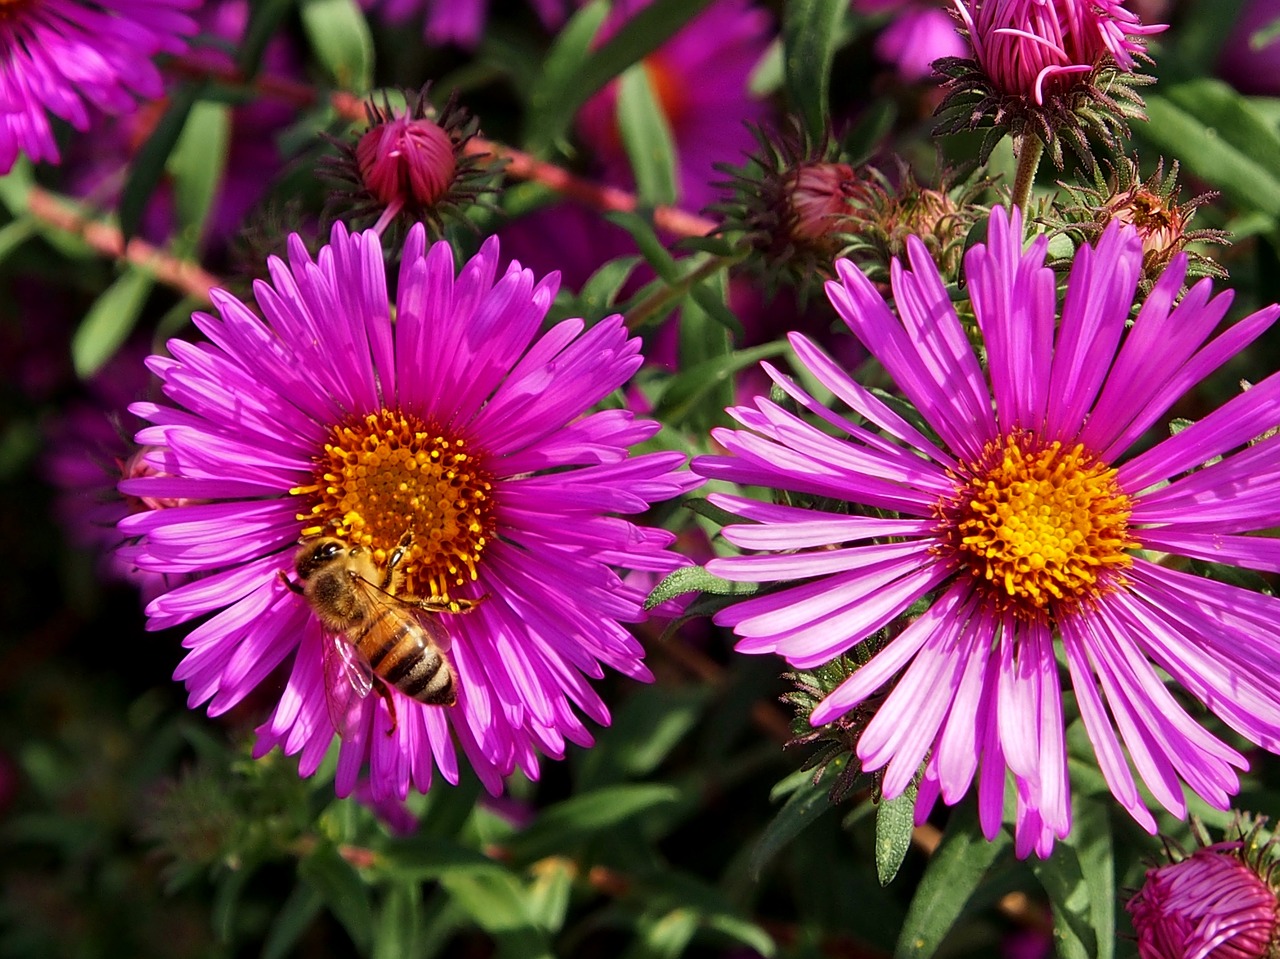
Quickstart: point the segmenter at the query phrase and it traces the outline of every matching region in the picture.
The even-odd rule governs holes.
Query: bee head
[[[295,567],[298,578],[304,581],[320,569],[342,556],[347,550],[347,546],[342,540],[332,537],[321,537],[305,543],[299,550],[295,559]]]

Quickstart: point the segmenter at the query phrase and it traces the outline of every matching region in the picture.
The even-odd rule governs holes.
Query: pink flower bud
[[[364,186],[378,202],[387,206],[397,203],[414,207],[431,207],[446,195],[454,182],[457,168],[453,142],[445,131],[432,120],[398,116],[376,125],[361,137],[356,147],[356,161]]]
[[[851,197],[855,183],[855,172],[847,163],[811,162],[796,167],[791,177],[788,201],[793,219],[790,230],[792,240],[813,241],[840,229],[842,221],[849,213]]]
[[[1165,29],[1165,25],[1142,25],[1135,14],[1125,8],[1121,0],[954,0],[958,11],[967,28],[977,61],[997,91],[1010,96],[1032,97],[1037,104],[1043,104],[1045,96],[1065,92],[1087,77],[1109,56],[1122,71],[1131,72],[1135,67],[1133,55],[1143,51],[1142,37]]]
[[[1187,858],[1148,870],[1143,886],[1127,905],[1137,934],[1140,959],[1261,959],[1270,954],[1277,927],[1277,896],[1268,883],[1240,857],[1240,842],[1222,842],[1200,849]]]

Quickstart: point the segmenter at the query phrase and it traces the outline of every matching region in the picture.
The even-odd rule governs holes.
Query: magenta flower
[[[1086,77],[1109,55],[1123,72],[1134,70],[1134,55],[1144,51],[1143,37],[1163,31],[1167,25],[1143,25],[1121,0],[953,0],[968,31],[977,61],[998,92],[1008,95],[1033,98],[1037,104],[1044,104],[1045,94],[1062,92]]]
[[[749,77],[774,37],[770,15],[747,0],[716,0],[642,62],[670,128],[677,155],[679,203],[697,209],[715,200],[717,192],[710,183],[723,177],[712,168],[716,161],[737,164],[757,144],[745,123],[762,123],[770,112],[765,100],[752,96],[748,88]],[[635,183],[617,124],[618,82],[614,80],[588,100],[578,114],[577,133],[604,167],[603,178],[612,185],[630,189]],[[598,39],[602,42],[618,30],[627,17],[647,5],[648,0],[637,0],[619,7],[620,13],[606,22]]]
[[[1280,39],[1270,28],[1280,17],[1280,0],[1246,0],[1235,19],[1230,33],[1222,48],[1218,61],[1218,73],[1242,93],[1272,96],[1280,95]]]
[[[904,79],[910,81],[924,81],[934,77],[932,62],[942,57],[959,57],[965,54],[966,46],[953,18],[937,4],[916,0],[853,0],[852,7],[862,13],[873,14],[883,11],[892,12],[892,18],[877,38],[874,50],[880,59],[893,65]]]
[[[320,624],[306,600],[287,587],[300,537],[336,536],[382,563],[407,531],[414,536],[402,563],[404,595],[475,601],[467,615],[438,614],[457,681],[456,706],[426,706],[389,687],[358,702],[341,742],[335,789],[350,794],[367,763],[374,801],[429,788],[435,766],[450,783],[458,781],[458,745],[490,791],[516,768],[536,778],[539,752],[560,758],[568,741],[592,742],[579,713],[607,724],[609,711],[588,683],[608,666],[634,679],[649,680],[641,647],[622,624],[642,619],[643,592],[625,586],[620,575],[636,570],[666,573],[682,562],[667,550],[673,535],[622,519],[695,484],[678,453],[631,454],[631,447],[653,436],[658,426],[617,408],[591,413],[591,407],[624,385],[642,359],[617,314],[587,329],[575,318],[539,333],[559,281],[555,274],[541,281],[515,263],[499,275],[497,241],[489,240],[457,277],[448,243],[427,246],[421,224],[410,230],[402,253],[394,303],[389,303],[382,247],[373,231],[351,235],[341,223],[313,261],[296,234],[289,239],[288,263],[273,257],[254,291],[262,317],[223,290],[211,294],[220,316],[194,316],[210,344],[169,343],[172,356],[149,361],[172,405],[137,403],[132,410],[154,425],[139,432],[139,442],[165,448],[155,465],[169,475],[125,481],[121,489],[135,496],[203,498],[208,503],[137,514],[120,524],[127,535],[142,537],[136,561],[147,569],[202,577],[156,599],[147,609],[153,629],[207,617],[184,641],[190,652],[174,674],[188,685],[190,706],[208,702],[210,715],[224,714],[282,664],[288,675],[277,708],[258,730],[257,756],[277,746],[300,757],[300,774],[314,773],[334,738]]]
[[[763,554],[712,560],[709,571],[739,581],[804,580],[730,607],[716,618],[739,634],[741,653],[779,653],[798,669],[817,668],[896,623],[885,646],[824,699],[811,715],[814,726],[832,722],[886,688],[856,748],[864,770],[883,770],[884,796],[899,796],[924,765],[917,815],[926,815],[937,796],[954,805],[977,779],[980,822],[989,839],[1000,830],[1007,769],[1016,781],[1016,851],[1044,856],[1071,827],[1059,653],[1103,775],[1117,799],[1145,829],[1156,829],[1120,745],[1155,799],[1174,815],[1185,816],[1184,783],[1215,807],[1226,808],[1247,760],[1196,721],[1163,684],[1157,666],[1236,732],[1272,751],[1280,751],[1280,692],[1271,678],[1280,663],[1280,600],[1159,564],[1160,554],[1280,571],[1280,540],[1246,534],[1279,525],[1280,435],[1230,453],[1280,422],[1280,375],[1270,377],[1188,428],[1140,453],[1125,455],[1190,387],[1236,354],[1274,321],[1280,307],[1262,309],[1206,343],[1231,303],[1204,279],[1175,303],[1185,275],[1186,255],[1176,255],[1126,332],[1142,267],[1142,242],[1133,228],[1116,223],[1076,255],[1060,314],[1043,236],[1023,250],[1021,214],[997,208],[989,218],[988,242],[967,252],[964,271],[989,368],[985,373],[924,245],[914,236],[907,241],[910,270],[895,260],[890,275],[899,321],[870,281],[845,260],[827,287],[832,304],[928,424],[927,432],[912,426],[801,335],[790,338],[800,363],[855,413],[853,418],[825,409],[785,375],[769,373],[823,428],[759,396],[754,407],[730,410],[747,431],[718,430],[714,437],[733,455],[700,457],[693,466],[702,476],[846,502],[850,508],[801,508],[718,494],[711,501],[750,522],[725,528],[728,541]],[[928,605],[906,626],[901,617],[922,602]]]
[[[1185,859],[1148,870],[1143,887],[1127,904],[1137,936],[1140,959],[1261,959],[1273,955],[1280,905],[1270,884],[1242,859],[1240,842],[1224,842],[1201,848]]]
[[[20,151],[35,161],[59,161],[60,157],[46,111],[85,131],[90,123],[89,107],[111,114],[127,114],[136,107],[135,97],[156,98],[164,92],[161,77],[151,58],[160,53],[181,53],[186,47],[183,37],[196,31],[195,21],[183,11],[199,6],[195,0],[18,0],[5,4],[0,17],[0,176],[10,171]]]
[[[360,0],[364,9],[377,9],[388,22],[398,24],[416,17],[423,17],[423,31],[426,42],[432,46],[454,43],[467,48],[475,47],[482,36],[488,14],[488,0]],[[529,0],[546,29],[554,29],[561,25],[571,4],[566,0]]]

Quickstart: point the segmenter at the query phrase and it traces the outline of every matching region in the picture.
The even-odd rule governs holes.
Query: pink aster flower
[[[965,54],[966,46],[953,18],[938,5],[917,0],[853,0],[853,9],[870,14],[888,12],[893,16],[875,41],[875,52],[880,59],[894,66],[902,77],[909,81],[924,81],[934,76],[932,62],[942,57],[959,57]]]
[[[952,0],[968,31],[977,61],[999,93],[1030,98],[1043,105],[1046,93],[1063,91],[1091,72],[1109,55],[1120,69],[1129,73],[1135,68],[1134,55],[1144,51],[1143,37],[1163,31],[1167,25],[1142,25],[1135,14],[1125,8],[1122,0]]]
[[[89,107],[111,114],[127,114],[135,108],[137,97],[156,98],[164,92],[161,77],[151,58],[160,53],[181,53],[185,48],[183,37],[195,31],[195,21],[183,11],[196,7],[200,0],[12,0],[0,7],[0,175],[9,172],[21,151],[35,161],[60,161],[47,111],[83,131],[90,123]]]
[[[642,359],[617,314],[587,328],[577,319],[540,331],[559,282],[555,273],[541,281],[515,263],[500,274],[497,242],[490,239],[457,276],[448,243],[427,244],[420,223],[407,236],[391,303],[382,248],[374,232],[351,234],[340,223],[313,261],[297,234],[289,237],[288,261],[269,259],[270,281],[255,284],[259,315],[224,290],[211,294],[219,314],[193,317],[209,344],[170,341],[171,357],[149,361],[172,405],[141,403],[132,410],[153,425],[139,432],[139,443],[165,447],[154,463],[167,474],[122,482],[128,495],[204,499],[206,503],[132,515],[120,527],[140,539],[139,566],[202,577],[154,600],[147,611],[156,629],[204,618],[185,640],[189,653],[174,675],[188,685],[190,706],[207,702],[210,715],[225,713],[283,664],[288,676],[273,715],[258,728],[257,756],[277,747],[299,756],[302,776],[315,772],[335,736],[321,625],[306,599],[289,588],[299,541],[325,534],[367,551],[374,563],[385,563],[406,532],[413,538],[401,561],[401,595],[475,604],[467,614],[431,613],[447,635],[446,654],[456,675],[457,705],[427,706],[374,679],[378,692],[354,703],[341,739],[335,789],[350,794],[366,765],[374,801],[429,788],[435,766],[450,783],[459,779],[458,746],[491,792],[516,768],[536,778],[539,752],[560,758],[568,741],[588,745],[592,738],[578,713],[605,724],[610,713],[588,682],[609,667],[637,680],[649,680],[642,649],[623,624],[641,619],[644,595],[621,581],[628,571],[668,572],[682,562],[667,550],[672,534],[623,519],[696,483],[675,453],[631,454],[631,447],[653,436],[659,426],[622,410],[589,411],[628,380]]]
[[[737,604],[716,618],[740,635],[739,652],[780,654],[798,669],[818,667],[893,626],[884,645],[811,713],[814,726],[832,722],[885,689],[856,747],[864,770],[883,770],[884,796],[898,796],[924,766],[916,814],[925,815],[938,796],[954,805],[977,779],[980,822],[988,838],[1000,830],[1007,771],[1016,783],[1016,851],[1045,856],[1071,826],[1059,655],[1104,777],[1118,801],[1146,830],[1156,829],[1124,753],[1156,801],[1176,816],[1185,816],[1184,784],[1215,807],[1226,808],[1247,759],[1202,726],[1164,684],[1160,669],[1237,733],[1273,752],[1280,751],[1280,690],[1272,679],[1280,665],[1280,600],[1154,562],[1161,553],[1266,571],[1280,571],[1280,540],[1247,534],[1280,525],[1280,435],[1234,451],[1280,422],[1280,375],[1271,376],[1180,433],[1141,452],[1128,453],[1184,393],[1272,325],[1280,306],[1260,310],[1211,340],[1231,301],[1203,279],[1178,300],[1186,269],[1186,254],[1176,255],[1126,330],[1142,268],[1142,241],[1134,229],[1116,222],[1075,257],[1060,310],[1042,235],[1024,251],[1020,213],[994,210],[986,242],[968,251],[963,264],[988,370],[984,370],[926,249],[914,236],[890,273],[898,320],[872,282],[845,260],[826,289],[835,308],[928,424],[927,432],[904,420],[804,336],[790,337],[799,361],[855,415],[825,409],[788,377],[768,372],[823,428],[763,398],[730,412],[747,430],[715,432],[729,455],[700,457],[693,466],[702,476],[844,501],[849,509],[805,509],[717,493],[711,501],[750,522],[725,528],[728,541],[761,554],[711,560],[710,572],[738,581],[802,580]]]
[[[690,208],[699,208],[716,199],[717,190],[710,183],[721,178],[712,166],[716,161],[738,164],[756,144],[746,122],[762,123],[770,114],[766,101],[752,96],[748,88],[749,77],[774,36],[770,15],[747,0],[716,0],[642,62],[670,129],[677,154],[679,202]],[[589,99],[578,114],[577,133],[604,168],[604,179],[613,185],[631,189],[634,179],[618,126],[618,82],[614,80]],[[604,24],[599,39],[602,43],[618,30],[628,17],[647,5],[648,0],[635,0],[616,9],[620,12]]]
[[[1224,43],[1218,61],[1218,73],[1243,93],[1273,96],[1280,95],[1280,39],[1270,28],[1280,17],[1280,0],[1247,0],[1236,17],[1230,34]]]
[[[454,43],[467,48],[474,47],[482,36],[488,14],[488,0],[360,0],[364,9],[376,9],[391,23],[402,23],[412,18],[422,17],[424,38],[429,45],[441,45]],[[530,0],[530,4],[548,30],[554,29],[561,25],[571,4],[564,0]]]
[[[1272,955],[1278,927],[1278,902],[1274,889],[1254,868],[1243,860],[1240,842],[1224,842],[1201,848],[1186,858],[1148,870],[1143,887],[1127,904],[1137,936],[1140,959],[1263,959]]]

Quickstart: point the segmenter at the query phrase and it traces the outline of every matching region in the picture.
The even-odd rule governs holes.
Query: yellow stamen
[[[446,436],[413,416],[397,411],[384,410],[334,427],[314,468],[314,482],[297,487],[289,492],[315,500],[309,511],[299,513],[304,536],[333,535],[371,550],[377,562],[384,562],[406,531],[413,534],[412,548],[400,567],[405,571],[405,593],[449,599],[449,590],[477,578],[481,554],[493,534],[493,502],[491,477],[483,466],[483,457],[470,449],[464,439]]]
[[[1013,435],[988,446],[981,459],[956,477],[956,493],[937,507],[945,545],[938,552],[950,555],[959,570],[968,572],[999,605],[1035,617],[1051,606],[1084,602],[1122,583],[1119,573],[1133,562],[1128,550],[1138,546],[1127,530],[1133,503],[1115,482],[1116,472],[1079,445],[1067,450],[1059,441],[1040,446],[1026,435]]]

